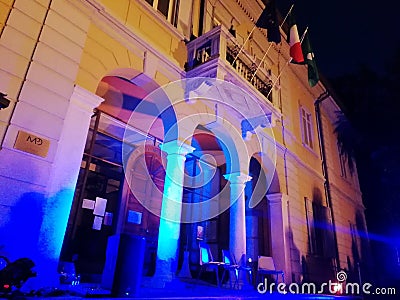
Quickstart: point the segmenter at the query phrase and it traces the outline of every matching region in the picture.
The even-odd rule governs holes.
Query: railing
[[[272,103],[272,82],[270,79],[271,75],[271,71],[260,68],[257,72],[255,76],[254,75],[258,65],[254,59],[244,51],[240,51],[240,48],[231,34],[224,28],[218,26],[209,32],[192,41],[187,44],[188,52],[188,61],[186,67],[187,71],[193,70],[199,66],[204,64],[217,58],[222,58],[232,66],[240,76],[253,86]],[[239,56],[237,57],[238,52]]]

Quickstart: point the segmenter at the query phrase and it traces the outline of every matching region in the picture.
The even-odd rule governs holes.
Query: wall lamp
[[[0,110],[8,107],[10,103],[10,100],[4,97],[8,95],[6,94],[5,94],[1,92],[0,93]]]

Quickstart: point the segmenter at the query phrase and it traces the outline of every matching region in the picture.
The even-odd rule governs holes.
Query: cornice
[[[350,202],[355,205],[364,210],[366,209],[363,203],[355,200],[347,194],[343,192],[343,189],[342,189],[333,182],[330,182],[330,185],[333,190],[339,194],[349,202]],[[353,190],[362,200],[362,194],[360,191],[356,190],[353,189]]]
[[[249,18],[253,23],[255,20],[254,18],[246,8],[246,4],[245,6],[242,2],[244,2],[240,0],[236,0],[236,2],[242,10]]]
[[[75,85],[74,90],[71,97],[71,103],[73,103],[83,111],[92,114],[94,109],[100,105],[104,100],[103,98],[77,85]]]
[[[319,173],[304,162],[303,161],[300,157],[288,148],[276,141],[276,148],[278,153],[278,149],[282,155],[283,159],[285,155],[285,153],[295,160],[299,165],[311,174],[315,176],[319,179],[323,181],[325,180],[325,179],[322,174],[322,170],[321,168],[321,173]]]

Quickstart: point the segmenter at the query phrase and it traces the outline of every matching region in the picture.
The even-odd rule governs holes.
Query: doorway
[[[130,140],[135,142],[128,145],[124,140],[124,134],[127,127],[126,123],[98,109],[92,117],[83,156],[72,207],[61,253],[60,260],[75,263],[76,270],[81,276],[81,282],[87,282],[100,283],[105,264],[108,238],[116,234],[125,233],[146,237],[146,247],[144,275],[154,272],[158,233],[159,215],[150,212],[140,204],[148,204],[154,207],[161,207],[162,195],[165,173],[161,161],[161,152],[158,146],[162,141],[148,134],[144,134],[137,129],[129,127]],[[131,171],[125,177],[123,155],[130,155],[134,153],[139,153]],[[146,174],[150,174],[150,178],[161,192],[156,194],[146,187],[150,184],[143,181]],[[138,186],[144,187],[143,194],[138,201]],[[148,203],[143,203],[144,198]]]

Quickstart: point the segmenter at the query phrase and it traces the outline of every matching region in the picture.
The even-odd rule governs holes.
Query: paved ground
[[[137,299],[146,299],[150,300],[159,299],[174,299],[178,300],[183,299],[229,299],[233,300],[248,299],[257,299],[264,298],[275,300],[299,300],[304,299],[338,300],[363,299],[360,297],[336,296],[328,295],[295,295],[288,293],[284,295],[276,292],[270,293],[269,291],[264,294],[259,293],[254,287],[248,286],[240,290],[227,287],[217,287],[200,280],[191,279],[189,280],[177,280],[172,284],[168,285],[164,288],[155,288],[147,285],[147,287],[142,286],[134,293],[127,295],[112,296],[109,291],[102,289],[98,286],[94,285],[81,284],[77,286],[65,286],[55,289],[46,289],[42,291],[42,295],[13,297],[13,299],[25,299],[30,300],[42,299],[53,300],[68,299],[72,300],[77,299],[83,299],[94,298],[98,299],[111,300],[132,298]]]

